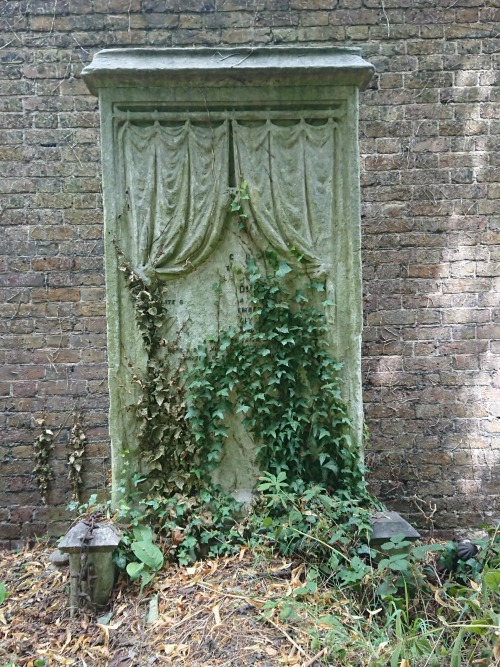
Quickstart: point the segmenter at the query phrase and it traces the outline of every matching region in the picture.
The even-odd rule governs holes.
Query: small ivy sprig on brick
[[[47,504],[47,496],[49,489],[50,481],[55,477],[49,463],[50,453],[54,448],[54,440],[55,436],[53,431],[46,427],[45,418],[41,418],[34,421],[40,427],[41,432],[35,439],[33,443],[33,449],[35,464],[33,471],[34,478],[44,504]]]
[[[88,443],[87,437],[83,429],[82,422],[82,417],[80,413],[74,413],[74,424],[71,430],[70,437],[68,443],[68,450],[69,450],[67,462],[68,468],[68,476],[72,491],[72,499],[76,501],[80,501],[80,490],[83,482],[82,477],[82,470],[86,447]]]

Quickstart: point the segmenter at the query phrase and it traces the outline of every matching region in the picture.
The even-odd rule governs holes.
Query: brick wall
[[[364,372],[366,418],[372,439],[367,455],[374,490],[391,506],[422,522],[418,504],[428,513],[429,503],[437,505],[436,526],[450,529],[498,516],[500,471],[500,307],[500,158],[500,0],[289,0],[2,0],[0,7],[0,201],[1,225],[0,260],[0,540],[17,540],[46,532],[55,535],[63,531],[69,493],[65,448],[73,410],[81,412],[89,443],[84,475],[87,491],[105,489],[108,466],[106,359],[98,108],[78,74],[96,51],[104,47],[280,44],[359,45],[378,71],[369,90],[362,94],[360,137],[362,160],[363,244],[365,299]],[[33,438],[38,434],[35,420],[43,415],[58,435],[53,461],[56,477],[45,508],[31,479]]]

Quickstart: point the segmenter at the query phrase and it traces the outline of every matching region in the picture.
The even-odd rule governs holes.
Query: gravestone
[[[147,359],[119,262],[124,258],[147,285],[154,277],[166,282],[169,329],[164,336],[174,336],[187,357],[197,344],[252,315],[244,272],[247,260],[271,249],[296,271],[324,282],[329,301],[327,342],[333,353],[343,364],[343,389],[352,423],[352,447],[362,447],[362,404],[360,375],[361,289],[358,142],[358,91],[366,86],[374,71],[355,48],[261,48],[241,49],[112,49],[99,52],[82,73],[90,91],[99,96],[101,120],[104,206],[111,436],[114,490],[123,476],[138,468],[140,456],[134,438],[137,428],[131,406],[137,399],[137,390],[130,376],[145,367]],[[253,462],[254,443],[236,418],[232,424],[216,479],[227,490],[242,498],[247,497],[258,475]],[[249,197],[241,202],[250,222],[243,231],[229,215],[230,203],[244,188]],[[126,450],[128,462],[120,455]]]

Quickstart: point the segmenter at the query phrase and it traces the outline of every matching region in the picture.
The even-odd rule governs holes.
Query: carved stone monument
[[[134,445],[135,422],[131,407],[136,397],[130,369],[144,367],[146,357],[120,269],[120,255],[146,283],[155,277],[167,282],[167,307],[182,349],[187,350],[242,318],[249,308],[243,270],[247,259],[271,249],[297,270],[324,282],[332,306],[328,309],[328,341],[334,355],[343,362],[344,393],[353,427],[353,447],[361,447],[362,411],[360,368],[361,294],[358,141],[358,91],[369,82],[374,69],[360,57],[358,49],[265,47],[242,49],[114,49],[99,52],[82,74],[92,92],[99,95],[102,136],[111,433],[114,487],[124,471],[122,452],[126,449],[133,462],[138,455]],[[235,422],[217,476],[223,487],[241,497],[246,495],[256,479],[250,437]],[[230,201],[244,184],[249,197],[242,202],[250,223],[244,231],[229,221]]]

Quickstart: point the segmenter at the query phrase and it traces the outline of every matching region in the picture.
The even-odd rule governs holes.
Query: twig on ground
[[[308,661],[303,663],[301,667],[310,667],[321,657],[326,655],[328,650],[327,647],[325,647],[322,649],[314,656],[309,660]]]

